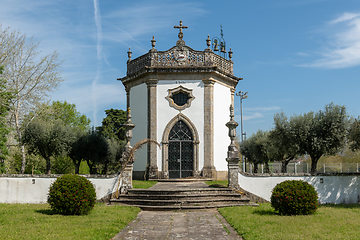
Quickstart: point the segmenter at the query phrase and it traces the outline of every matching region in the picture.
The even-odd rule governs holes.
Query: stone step
[[[208,199],[206,198],[215,199],[221,197],[229,197],[238,198],[238,199],[243,197],[245,196],[238,193],[224,193],[220,195],[215,193],[210,193],[212,194],[194,194],[190,195],[178,194],[165,195],[159,194],[150,194],[152,195],[144,194],[132,194],[120,195],[119,198],[134,199],[138,199],[159,200],[165,200],[180,199],[178,200],[185,199],[201,199],[199,198]]]
[[[249,202],[250,203],[222,203],[220,202],[216,204],[209,204],[203,205],[199,204],[195,205],[170,205],[166,206],[142,205],[132,205],[130,206],[138,207],[145,211],[163,211],[182,210],[187,210],[206,209],[210,209],[226,207],[239,206],[258,206],[258,204]]]
[[[180,179],[151,179],[152,181],[165,182],[197,182],[212,181],[216,179],[211,178],[182,178]]]
[[[144,205],[159,206],[180,205],[186,205],[190,206],[196,204],[216,204],[220,202],[225,204],[235,203],[235,204],[239,203],[240,204],[249,203],[249,199],[245,198],[241,199],[237,198],[224,198],[218,197],[220,198],[212,199],[189,199],[175,200],[177,199],[171,200],[161,200],[137,199],[125,199],[127,198],[114,199],[111,204],[116,204],[121,203],[119,204],[134,205]]]
[[[111,199],[110,204],[114,205],[118,204],[123,205],[139,207],[144,210],[166,210],[197,209],[214,208],[234,206],[242,206],[246,205],[257,206],[257,204],[251,203],[245,195],[238,191],[225,187],[212,188],[203,183],[190,182],[190,183],[165,183],[157,183],[154,187],[147,189],[129,189],[127,193],[128,194],[120,195],[118,199]]]
[[[151,195],[186,195],[205,194],[203,195],[210,194],[215,194],[232,193],[236,193],[233,189],[227,188],[190,188],[192,189],[186,188],[179,188],[177,189],[171,189],[167,190],[157,189],[132,189],[128,190],[128,195],[136,194]]]

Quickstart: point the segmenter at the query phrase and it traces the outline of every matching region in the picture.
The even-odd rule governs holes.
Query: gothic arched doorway
[[[180,119],[172,128],[170,131],[168,141],[169,141],[168,150],[168,164],[169,178],[183,178],[193,176],[194,166],[194,158],[193,135],[191,131],[187,125]]]

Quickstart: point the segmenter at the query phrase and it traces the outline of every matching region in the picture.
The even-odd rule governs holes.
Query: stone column
[[[148,100],[148,131],[147,135],[148,139],[157,140],[157,86],[158,80],[156,79],[149,79],[146,84],[147,84]],[[157,145],[148,143],[148,153],[147,155],[148,167],[147,171],[148,175],[148,179],[156,179],[158,178],[157,155]]]
[[[131,108],[130,107],[130,88],[129,87],[125,87],[126,94],[127,104],[127,109]]]
[[[231,93],[231,105],[234,106],[234,96],[236,91],[235,87],[231,87],[230,89]]]
[[[226,125],[229,129],[229,133],[228,134],[231,140],[231,142],[229,146],[228,147],[228,151],[226,160],[228,163],[228,186],[235,189],[240,190],[240,186],[238,181],[239,167],[239,161],[240,161],[238,149],[235,143],[236,133],[236,128],[238,124],[234,119],[234,110],[233,105],[230,105],[230,121],[226,123]]]
[[[193,143],[193,150],[194,148],[193,157],[194,161],[193,170],[194,168],[193,175],[195,177],[200,177],[201,173],[199,170],[199,143],[201,143],[197,140],[194,140]]]
[[[126,138],[126,144],[124,148],[122,156],[120,160],[122,167],[120,175],[122,183],[120,189],[120,193],[123,194],[127,193],[128,189],[132,189],[132,177],[133,169],[134,157],[130,156],[132,148],[131,144],[130,143],[132,136],[132,130],[135,126],[135,125],[131,120],[131,111],[129,107],[127,110],[127,120],[125,124],[124,125],[126,132],[125,136]]]
[[[169,179],[168,164],[168,158],[167,160],[168,154],[168,146],[169,142],[167,141],[162,141],[162,154],[163,158],[162,165],[162,178],[165,179]]]
[[[214,166],[214,152],[213,148],[214,142],[214,119],[213,114],[214,104],[213,99],[214,85],[215,81],[211,79],[203,79],[204,87],[204,160],[203,177],[208,178],[212,178],[216,177],[216,170]]]

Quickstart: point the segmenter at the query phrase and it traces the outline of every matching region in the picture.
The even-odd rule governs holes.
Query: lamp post
[[[236,93],[236,96],[240,96],[240,105],[241,121],[241,144],[243,141],[243,127],[242,110],[242,100],[247,98],[248,96],[248,92],[244,93],[243,91],[238,91],[240,92]],[[245,164],[244,157],[242,154],[242,161],[243,167],[243,171],[245,171]]]

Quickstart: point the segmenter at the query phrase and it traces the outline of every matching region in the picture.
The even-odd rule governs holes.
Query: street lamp
[[[243,91],[238,91],[240,92],[236,93],[236,96],[240,96],[240,104],[241,120],[241,144],[243,141],[243,135],[244,135],[243,131],[243,127],[242,110],[242,100],[247,98],[248,96],[248,92],[244,93]],[[242,161],[243,167],[243,171],[245,171],[245,164],[244,157],[242,154]]]

